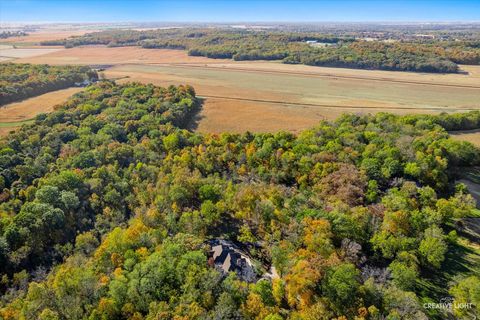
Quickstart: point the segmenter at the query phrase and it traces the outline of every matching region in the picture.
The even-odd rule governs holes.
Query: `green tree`
[[[356,299],[360,285],[359,280],[359,272],[353,264],[342,264],[333,268],[327,272],[327,276],[323,283],[322,288],[325,294],[335,305],[337,307],[344,310],[356,303]]]
[[[399,253],[394,261],[389,265],[389,269],[392,273],[394,283],[400,288],[404,290],[412,290],[414,287],[416,282],[419,277],[418,266],[418,261],[415,255],[411,253],[403,251]]]
[[[420,243],[419,252],[424,261],[430,265],[436,268],[440,268],[441,264],[445,258],[445,254],[447,250],[447,245],[444,240],[444,236],[442,231],[438,226],[433,226],[425,230],[424,237]]]

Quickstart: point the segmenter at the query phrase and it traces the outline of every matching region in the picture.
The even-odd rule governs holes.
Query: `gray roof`
[[[213,260],[215,268],[225,274],[231,272],[235,272],[242,279],[250,282],[255,280],[256,276],[253,266],[248,256],[237,248],[233,243],[223,240],[211,240],[211,248],[210,255]]]

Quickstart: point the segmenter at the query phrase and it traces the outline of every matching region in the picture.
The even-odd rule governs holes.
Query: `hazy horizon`
[[[25,0],[6,1],[0,0],[0,23],[7,23],[158,23],[164,21],[168,23],[347,23],[447,23],[462,22],[473,23],[480,22],[480,2],[471,0],[447,1],[377,1],[373,0],[360,2],[348,0],[338,1],[310,1],[306,0],[296,1],[270,1],[266,0],[256,1],[193,1],[189,0],[175,1],[166,0],[162,1],[145,0],[135,1],[126,0],[120,1],[104,1],[74,0],[70,1],[48,0],[43,1]]]
[[[437,20],[395,21],[333,21],[255,21],[173,21],[163,21],[159,20],[145,21],[123,20],[121,21],[0,21],[0,24],[24,24],[43,25],[54,24],[59,25],[63,24],[80,25],[111,24],[139,24],[161,24],[166,25],[170,24],[185,25],[227,25],[243,24],[250,25],[256,25],[260,24],[269,25],[276,25],[280,24],[291,25],[298,25],[302,24],[309,25],[334,25],[338,24],[347,25],[354,25],[358,24],[369,25],[417,25],[421,24],[432,25],[437,25],[480,24],[480,20]]]

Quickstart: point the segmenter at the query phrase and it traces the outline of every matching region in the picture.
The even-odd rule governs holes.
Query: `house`
[[[258,279],[253,265],[250,258],[230,241],[219,239],[210,241],[211,250],[209,253],[209,264],[223,274],[226,275],[231,272],[235,272],[240,279],[249,282],[254,282]]]
[[[85,80],[81,82],[75,82],[75,86],[78,87],[85,87],[91,84],[92,83],[94,82],[89,80]]]

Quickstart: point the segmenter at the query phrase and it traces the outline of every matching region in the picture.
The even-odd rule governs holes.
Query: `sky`
[[[29,0],[0,0],[0,22],[333,22],[372,22],[465,21],[480,21],[480,0],[340,0],[275,0],[246,0],[242,1],[230,0],[176,0]]]

